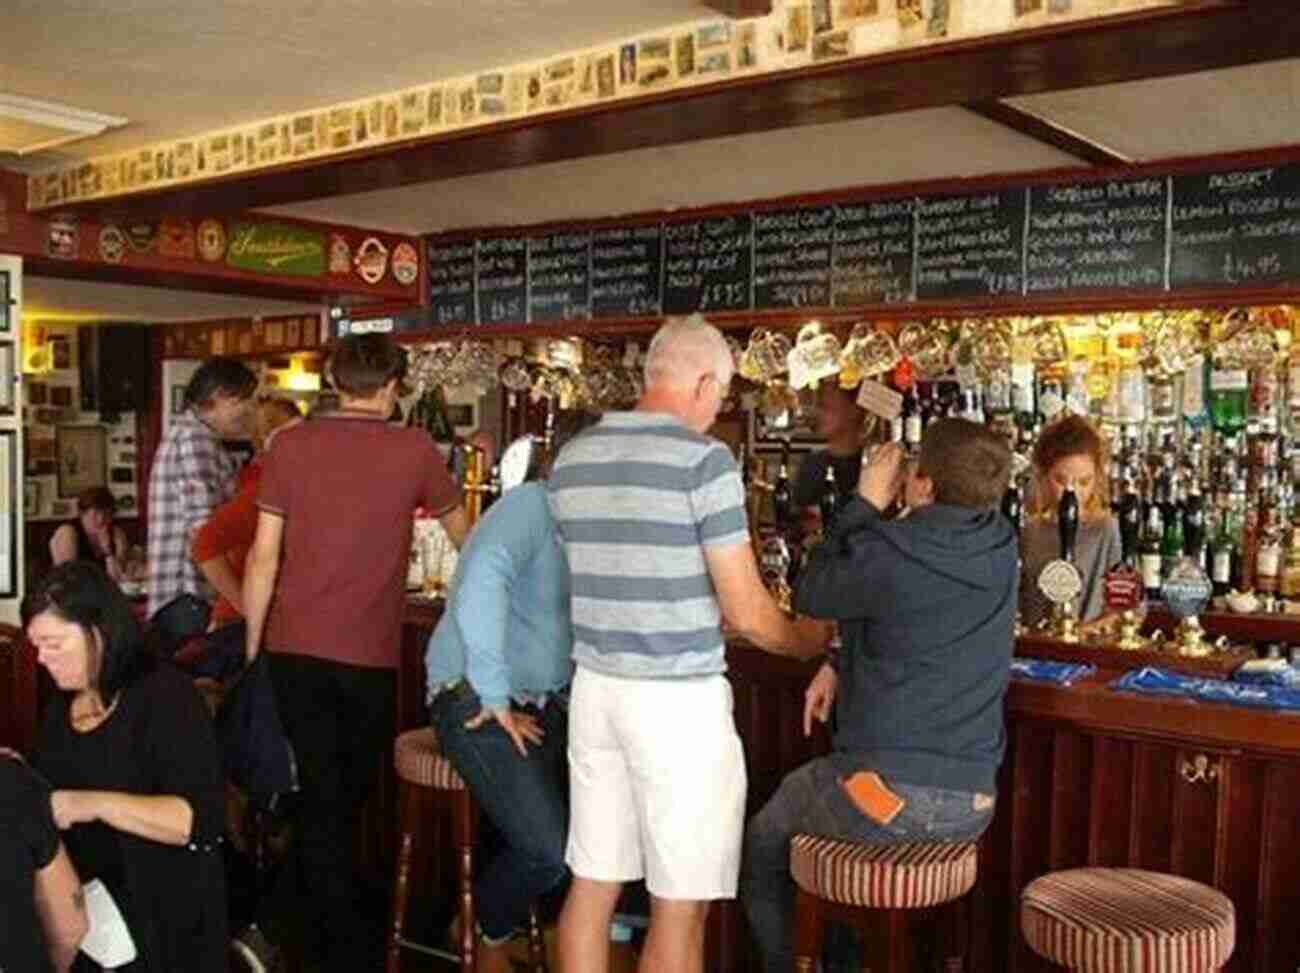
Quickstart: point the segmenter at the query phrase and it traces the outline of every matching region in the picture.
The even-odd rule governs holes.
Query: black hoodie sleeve
[[[795,605],[799,613],[818,618],[838,620],[863,617],[870,614],[868,593],[881,587],[872,585],[872,574],[887,566],[890,548],[885,540],[874,534],[871,528],[881,522],[880,511],[859,496],[855,496],[842,510],[836,520],[836,525],[829,538],[813,550],[798,582]]]

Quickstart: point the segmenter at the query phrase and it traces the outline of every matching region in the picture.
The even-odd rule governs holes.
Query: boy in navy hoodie
[[[790,970],[794,887],[789,874],[789,843],[794,833],[808,833],[866,843],[974,840],[987,826],[993,815],[996,772],[1006,748],[1003,703],[1012,649],[1019,551],[1013,528],[996,508],[1009,482],[1011,459],[1005,440],[983,426],[960,419],[942,419],[927,428],[915,468],[909,467],[898,445],[881,446],[864,462],[857,495],[843,508],[827,541],[814,551],[797,587],[798,612],[839,622],[843,650],[820,669],[805,694],[804,730],[837,708],[832,752],[792,772],[747,828],[740,894],[768,970]],[[911,513],[901,520],[885,521],[880,515],[901,489]]]

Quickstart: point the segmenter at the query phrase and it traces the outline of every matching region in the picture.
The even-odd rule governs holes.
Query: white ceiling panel
[[[27,275],[23,279],[24,313],[39,318],[44,314],[92,317],[99,320],[116,320],[146,322],[201,320],[228,317],[313,312],[319,310],[318,304],[277,301],[197,292],[111,284]]]
[[[1136,160],[1147,160],[1258,149],[1300,143],[1300,59],[1289,59],[1223,70],[1010,99],[1010,103],[1051,120]]]
[[[192,135],[250,121],[555,54],[715,14],[697,0],[381,0],[8,0],[0,6],[0,90],[130,118],[127,128],[68,148],[63,158],[78,158],[132,148],[160,139]],[[43,156],[38,165],[47,168],[56,157]]]
[[[522,224],[613,216],[636,212],[693,207],[849,187],[1032,170],[1078,164],[1073,157],[1019,135],[960,108],[944,108],[642,150],[525,168],[492,172],[404,188],[329,199],[277,208],[273,212],[305,218],[357,223],[398,232],[419,233],[470,226]]]

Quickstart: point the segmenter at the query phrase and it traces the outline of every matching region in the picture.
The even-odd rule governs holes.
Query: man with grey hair
[[[742,481],[729,449],[705,433],[714,423],[733,376],[732,356],[721,333],[698,315],[664,323],[650,344],[645,365],[646,388],[634,411],[607,413],[599,424],[571,441],[558,456],[549,481],[549,498],[571,570],[575,673],[571,698],[569,739],[571,819],[566,857],[574,878],[558,927],[563,970],[602,973],[608,968],[608,927],[623,883],[644,877],[652,899],[651,926],[641,958],[641,971],[701,972],[708,902],[736,896],[746,785],[743,754],[734,724],[721,627],[723,620],[755,646],[806,659],[823,651],[830,632],[825,623],[789,621],[761,583],[749,538]]]

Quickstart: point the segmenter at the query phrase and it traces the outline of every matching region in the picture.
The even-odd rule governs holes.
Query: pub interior
[[[0,748],[30,755],[55,688],[20,624],[19,604],[51,568],[55,531],[84,521],[77,496],[106,487],[136,564],[149,548],[150,474],[203,361],[228,356],[253,370],[259,398],[285,399],[311,423],[339,405],[328,358],[349,335],[389,334],[406,352],[405,384],[390,421],[429,433],[454,476],[471,532],[507,491],[554,459],[568,417],[632,409],[645,390],[646,348],[663,320],[699,313],[724,333],[736,373],[709,431],[734,456],[761,581],[789,614],[806,563],[858,488],[857,472],[883,443],[915,456],[930,425],[954,416],[994,429],[1011,449],[1012,477],[998,509],[1019,531],[1021,572],[995,812],[971,853],[969,883],[931,909],[870,909],[859,915],[866,970],[1220,969],[1198,964],[1068,966],[1022,925],[1029,884],[1074,869],[1141,869],[1217,891],[1232,904],[1221,969],[1269,973],[1300,969],[1300,841],[1300,145],[1300,21],[1286,0],[682,0],[616,5],[575,1],[514,7],[398,4],[394,16],[274,11],[253,31],[259,12],[181,4],[175,18],[209,39],[214,63],[265,51],[273,88],[200,69],[186,84],[211,89],[187,108],[176,84],[190,67],[178,35],[136,9],[99,40],[64,1],[12,11],[14,76],[0,78]],[[469,855],[492,836],[470,804],[405,771],[386,750],[355,835],[374,933],[390,973],[445,967],[415,944],[465,904]],[[746,818],[762,809],[789,772],[832,748],[825,724],[804,731],[805,691],[823,663],[767,652],[729,635],[724,654],[747,776]],[[458,552],[437,519],[413,518],[393,692],[394,732],[430,726],[425,651],[452,594]],[[720,973],[764,969],[741,905],[722,898],[709,911],[702,968]],[[648,919],[644,895],[626,894],[611,928],[612,969],[634,969]],[[552,910],[543,909],[538,943],[518,943],[513,969],[556,969]],[[240,835],[251,857],[285,855],[286,832]],[[1099,447],[1049,445],[1081,416]],[[146,616],[143,566],[120,580],[138,615]],[[111,114],[73,133],[86,116],[53,101]],[[282,962],[305,970],[289,933]],[[265,883],[255,868],[230,887]]]

